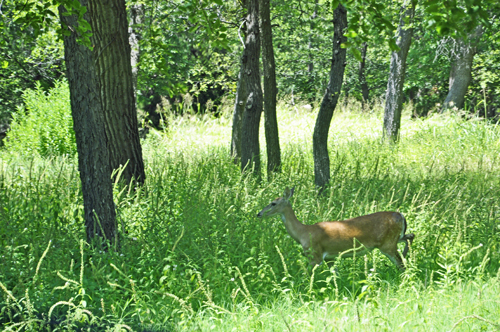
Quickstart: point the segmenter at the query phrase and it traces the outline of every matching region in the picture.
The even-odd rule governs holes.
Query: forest
[[[307,0],[49,0],[2,0],[0,6],[0,325],[4,331],[278,331],[500,330],[500,4],[495,0]],[[316,223],[360,218],[340,223]]]

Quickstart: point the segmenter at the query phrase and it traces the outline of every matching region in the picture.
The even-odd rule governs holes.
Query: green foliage
[[[73,157],[76,153],[76,143],[69,101],[69,89],[66,81],[58,81],[55,85],[48,93],[44,92],[39,82],[34,90],[29,89],[24,92],[23,97],[25,108],[19,108],[18,112],[14,114],[6,144],[6,149],[11,152],[16,152],[22,154],[37,154],[43,157],[67,155]]]
[[[427,23],[430,29],[435,30],[442,36],[464,37],[470,32],[479,24],[489,24],[489,11],[498,6],[498,2],[494,0],[476,0],[454,1],[444,1],[424,0],[422,6],[425,10]]]
[[[146,1],[142,4],[144,12],[143,23],[136,28],[140,33],[140,57],[138,81],[138,102],[148,113],[153,113],[162,96],[170,99],[171,104],[179,104],[182,95],[188,93],[194,97],[193,110],[200,111],[204,108],[209,99],[218,102],[224,92],[235,91],[235,83],[238,71],[240,50],[236,46],[239,42],[234,27],[238,26],[238,4],[230,2],[223,3],[218,1],[184,1],[172,0],[161,3]],[[175,106],[172,111],[180,111]],[[228,25],[233,27],[230,31]]]
[[[276,1],[272,9],[273,41],[276,63],[276,71],[278,94],[282,97],[291,95],[295,98],[315,102],[320,100],[328,81],[331,60],[333,32],[333,10],[324,2]]]
[[[45,3],[29,1],[22,2],[16,1],[3,1],[1,6],[2,18],[0,26],[0,124],[9,122],[12,114],[23,103],[22,96],[24,90],[35,88],[36,81],[40,83],[42,88],[46,90],[52,87],[61,76],[65,70],[63,58],[63,44],[57,33],[58,23],[58,16],[52,13],[58,9],[49,2]],[[30,22],[37,25],[37,29],[30,27]],[[40,7],[41,12],[35,14]]]
[[[475,55],[472,73],[472,80],[469,92],[466,101],[466,106],[470,113],[478,114],[497,121],[499,117],[500,101],[500,18],[495,18],[489,27],[484,28],[484,33],[478,47],[479,52]]]
[[[188,116],[170,118],[168,134],[152,130],[142,145],[148,172],[147,180],[143,188],[115,187],[121,248],[119,252],[104,252],[81,243],[85,237],[82,200],[76,162],[68,157],[45,158],[0,152],[0,323],[11,329],[24,326],[39,330],[60,329],[124,329],[138,331],[159,330],[268,330],[342,328],[349,330],[456,330],[465,324],[471,329],[492,329],[499,324],[499,306],[500,230],[498,226],[500,187],[499,180],[500,129],[484,121],[468,121],[452,116],[435,116],[425,119],[410,120],[408,110],[404,115],[401,143],[396,147],[381,143],[381,133],[372,129],[381,127],[382,115],[379,106],[370,113],[351,112],[353,102],[342,103],[332,122],[331,151],[332,181],[324,196],[318,197],[314,185],[310,134],[315,122],[315,113],[289,110],[281,105],[278,112],[283,155],[283,171],[267,183],[243,176],[229,156],[227,139],[230,135],[229,116],[219,118]],[[347,218],[382,210],[399,210],[407,217],[410,232],[417,235],[407,260],[408,270],[401,275],[391,262],[377,251],[363,257],[345,258],[335,262],[337,273],[323,265],[311,270],[302,254],[300,246],[290,238],[279,218],[256,219],[257,212],[290,185],[296,186],[292,204],[299,219],[306,223]]]

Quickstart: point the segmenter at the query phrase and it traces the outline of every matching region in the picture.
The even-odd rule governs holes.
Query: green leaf
[[[389,48],[393,51],[399,51],[400,49],[396,43],[394,39],[390,39],[388,42]]]
[[[4,69],[8,67],[9,63],[9,62],[4,60],[2,63],[2,68],[4,68]]]
[[[346,37],[351,38],[355,38],[358,34],[354,31],[351,30],[349,31],[345,34]]]
[[[361,52],[360,53],[359,49],[352,47],[354,48],[350,48],[350,50],[356,59],[361,62],[362,61]]]

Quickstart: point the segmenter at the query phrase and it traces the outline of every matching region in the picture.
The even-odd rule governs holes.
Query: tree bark
[[[260,12],[262,37],[261,41],[262,45],[262,56],[264,80],[264,108],[265,122],[264,122],[268,162],[267,166],[268,178],[275,172],[280,172],[281,168],[281,159],[277,120],[276,109],[276,101],[277,89],[276,84],[275,61],[272,39],[272,31],[270,13],[270,0],[260,0]]]
[[[399,133],[403,100],[403,87],[405,78],[406,66],[406,61],[411,42],[413,29],[406,26],[411,23],[413,19],[415,11],[415,1],[410,4],[402,7],[402,12],[398,28],[398,33],[396,43],[400,50],[391,52],[390,70],[386,94],[386,103],[384,113],[384,137],[394,142],[399,139]]]
[[[466,42],[460,38],[455,39],[454,55],[455,57],[452,63],[449,80],[449,91],[443,105],[442,112],[443,112],[449,109],[462,109],[464,105],[465,96],[472,77],[472,69],[473,59],[476,52],[476,45],[482,34],[482,27],[478,26],[473,33],[468,34]]]
[[[96,236],[101,237],[110,242],[116,239],[116,215],[113,197],[111,174],[106,139],[104,117],[100,97],[100,87],[91,50],[77,43],[75,29],[71,28],[77,25],[76,16],[64,16],[65,8],[61,5],[59,8],[63,29],[68,31],[69,35],[64,37],[65,60],[70,91],[70,98],[78,155],[78,161],[84,204],[84,214],[87,237],[89,243]],[[88,6],[87,0],[79,0],[83,6]],[[91,20],[87,12],[84,17],[87,21]]]
[[[132,81],[134,92],[135,100],[137,100],[137,89],[138,69],[138,65],[140,57],[140,48],[139,44],[141,39],[141,26],[144,13],[144,5],[139,3],[140,4],[134,4],[129,7],[130,18],[129,31],[129,42],[131,49],[131,59],[132,77]]]
[[[361,54],[361,61],[359,64],[358,76],[361,88],[362,94],[362,107],[364,110],[365,103],[368,101],[369,97],[369,90],[368,85],[366,81],[365,69],[366,61],[367,46],[367,42],[364,42],[362,47]]]
[[[125,0],[89,0],[90,23],[92,28],[95,45],[93,54],[101,89],[101,100],[103,107],[111,169],[127,165],[123,171],[121,179],[129,183],[133,178],[141,185],[145,179],[144,165],[138,130],[138,125],[132,75],[131,58],[131,52],[128,37],[128,25],[125,4]]]
[[[259,22],[259,5],[258,0],[246,0],[245,5],[247,10],[246,21],[246,33],[245,47],[242,61],[243,71],[243,78],[246,82],[246,86],[247,94],[242,124],[241,161],[241,167],[242,171],[247,170],[251,171],[256,175],[260,177],[260,167],[259,125],[261,114],[263,109],[262,100],[262,89],[260,83],[260,71],[259,67],[260,47]]]
[[[342,43],[346,42],[347,38],[344,36],[344,32],[347,27],[347,11],[340,3],[334,11],[334,27],[333,48],[332,63],[330,73],[329,82],[320,107],[313,134],[313,151],[314,165],[315,183],[320,189],[320,193],[330,181],[330,162],[328,152],[328,133],[332,117],[340,95],[346,62],[346,49],[341,47]]]
[[[232,137],[231,146],[231,157],[233,158],[233,162],[238,166],[241,162],[241,157],[242,121],[245,108],[246,92],[246,81],[242,78],[244,77],[243,64],[243,58],[242,56],[240,71],[238,77],[237,89],[236,93],[234,109],[233,114]]]

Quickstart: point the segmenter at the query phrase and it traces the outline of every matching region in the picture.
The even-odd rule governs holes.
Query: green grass
[[[189,330],[243,331],[404,330],[496,330],[500,328],[500,182],[500,130],[496,125],[477,120],[465,121],[452,115],[411,120],[408,115],[403,117],[401,142],[397,145],[382,144],[380,104],[367,113],[354,112],[356,105],[348,104],[334,115],[329,138],[332,180],[325,196],[319,197],[313,183],[312,134],[316,113],[281,105],[278,116],[283,157],[283,172],[269,181],[259,182],[241,174],[229,157],[231,126],[229,118],[192,117],[170,118],[168,133],[152,132],[142,144],[148,174],[145,186],[136,192],[127,187],[115,187],[115,194],[122,251],[105,253],[84,244],[83,209],[76,160],[66,157],[23,157],[19,151],[1,150],[0,156],[0,322],[12,330],[103,330],[166,331]],[[405,215],[416,238],[407,260],[408,270],[402,274],[377,250],[367,256],[343,259],[335,262],[337,273],[322,265],[311,271],[298,245],[287,234],[279,218],[257,219],[256,213],[293,184],[296,188],[292,203],[299,219],[306,223],[348,218],[383,210],[399,210]]]

